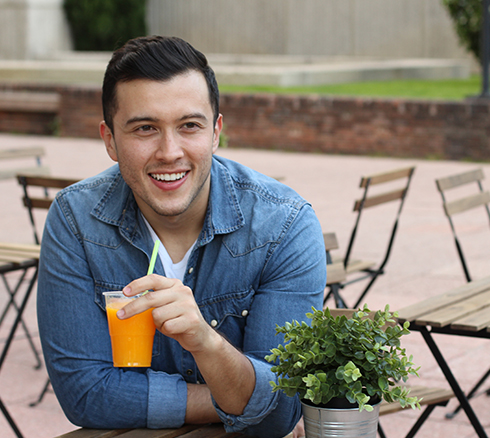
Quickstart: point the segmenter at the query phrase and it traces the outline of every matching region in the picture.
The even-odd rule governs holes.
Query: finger
[[[136,314],[141,313],[151,308],[164,308],[169,304],[178,300],[180,296],[178,293],[183,289],[187,289],[179,280],[169,279],[154,274],[148,277],[153,277],[149,283],[147,277],[136,280],[130,284],[138,282],[139,284],[154,290],[153,292],[149,292],[145,289],[144,294],[126,305],[125,307],[117,312],[118,319],[126,319]]]
[[[123,293],[127,296],[133,296],[144,293],[148,290],[159,290],[169,288],[175,284],[176,280],[167,278],[163,276],[155,274],[151,274],[134,280],[122,289]]]

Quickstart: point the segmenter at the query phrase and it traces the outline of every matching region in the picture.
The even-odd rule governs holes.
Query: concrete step
[[[465,78],[470,75],[472,68],[471,62],[465,59],[392,59],[336,58],[271,55],[242,55],[210,54],[208,59],[216,74],[219,84],[245,85],[301,86],[349,82],[406,79],[434,79]],[[52,60],[0,60],[0,81],[15,82],[67,83],[79,83],[101,84],[110,53],[100,52],[67,52],[58,54]]]

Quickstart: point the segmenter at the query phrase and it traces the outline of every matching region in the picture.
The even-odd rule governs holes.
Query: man
[[[103,87],[104,120],[99,129],[109,155],[117,164],[106,171],[61,191],[50,210],[43,235],[38,294],[38,318],[43,349],[53,388],[68,419],[78,425],[95,428],[171,428],[187,423],[224,422],[226,429],[264,437],[281,437],[291,431],[301,416],[299,400],[271,390],[270,381],[276,379],[264,357],[283,339],[275,336],[275,325],[293,319],[302,320],[312,305],[320,309],[326,277],[325,254],[320,226],[310,205],[288,187],[232,161],[215,156],[223,123],[216,81],[204,55],[179,38],[145,37],[132,40],[115,52],[106,70]],[[121,310],[117,316],[123,320],[150,308],[157,328],[151,368],[114,368],[102,292],[121,289],[128,297],[150,291]],[[154,240],[162,241],[154,275],[145,276]]]

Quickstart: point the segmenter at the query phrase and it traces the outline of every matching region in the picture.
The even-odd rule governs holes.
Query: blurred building
[[[463,58],[469,56],[459,45],[451,20],[440,0],[185,0],[147,0],[148,29],[150,34],[175,35],[182,37],[206,53],[320,56],[326,57],[427,58]],[[68,26],[62,10],[63,0],[0,0],[0,59],[48,59],[71,48]]]

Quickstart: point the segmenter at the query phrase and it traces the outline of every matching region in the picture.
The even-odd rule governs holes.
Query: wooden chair
[[[420,399],[420,406],[426,406],[419,417],[405,437],[406,438],[413,438],[428,418],[436,406],[446,406],[450,399],[455,396],[451,389],[414,385],[409,387],[411,396],[415,396]],[[398,402],[389,403],[383,400],[380,406],[380,410],[379,415],[381,416],[398,412],[405,410]],[[354,309],[340,309],[330,309],[331,315],[335,317],[344,315],[348,318],[352,316]],[[380,424],[378,424],[378,433],[381,438],[387,438]]]
[[[347,277],[347,281],[342,282],[340,286],[342,288],[352,283],[367,279],[368,283],[360,294],[357,300],[353,306],[348,306],[339,294],[338,306],[348,308],[358,308],[364,298],[380,275],[384,274],[386,265],[389,259],[397,231],[399,220],[415,168],[415,166],[374,175],[361,177],[360,186],[363,190],[362,197],[355,201],[353,211],[357,213],[355,223],[349,239],[349,241],[343,262]],[[397,202],[398,204],[393,224],[389,233],[388,244],[379,262],[354,259],[352,255],[354,247],[360,226],[360,220],[365,211],[373,207],[392,202]],[[374,187],[385,183],[396,184],[402,183],[401,187],[394,188],[390,187],[389,191],[372,193]],[[381,186],[383,189],[387,186]]]
[[[25,147],[23,148],[0,149],[0,161],[2,165],[0,171],[0,180],[13,179],[18,172],[24,172],[28,174],[44,175],[49,173],[49,167],[43,166],[41,161],[45,154],[44,148],[40,147]],[[19,279],[14,285],[2,272],[0,275],[3,285],[9,296],[7,304],[3,309],[0,315],[0,325],[2,324],[7,314],[12,307],[18,311],[18,306],[14,299],[23,282],[28,280],[28,275],[27,270],[23,270]],[[21,318],[20,323],[30,347],[34,354],[36,362],[36,368],[41,368],[41,360],[33,341],[25,321]]]
[[[483,188],[484,173],[480,167],[474,170],[438,179],[436,179],[436,186],[442,198],[444,212],[448,220],[455,244],[465,277],[468,283],[472,280],[466,258],[463,251],[460,238],[456,230],[456,226],[453,217],[458,214],[478,208],[483,209],[490,222],[490,210],[489,206],[490,200],[490,193]],[[476,193],[470,195],[460,196],[449,201],[446,191],[465,187],[467,190],[471,184]],[[472,398],[490,375],[490,368],[467,394],[468,399]],[[448,418],[453,418],[459,411],[462,406],[458,406],[453,412],[447,415]],[[486,394],[490,395],[490,389],[488,389]]]
[[[453,220],[453,216],[473,209],[483,207],[490,222],[490,211],[489,207],[490,199],[490,193],[484,190],[482,184],[484,177],[482,168],[442,178],[436,180],[436,186],[441,195],[443,203],[443,207],[445,214],[448,219],[455,243],[456,247],[462,266],[466,280],[471,282],[471,277],[467,263],[462,248],[460,241],[456,232],[456,228]],[[464,196],[451,201],[446,200],[446,191],[461,187],[472,183],[477,190],[475,194]]]
[[[34,217],[34,209],[48,210],[54,199],[55,193],[61,189],[73,184],[79,180],[46,176],[36,176],[19,174],[17,177],[18,183],[22,186],[24,194],[22,199],[25,207],[27,208],[33,231],[35,243],[39,245],[41,241],[36,227],[36,223]],[[37,400],[29,405],[34,407],[41,402],[49,388],[50,382],[48,378]],[[35,196],[32,195],[35,190],[37,192]]]
[[[35,243],[40,245],[40,240],[34,217],[34,209],[41,209],[48,210],[55,196],[49,191],[52,189],[59,190],[77,182],[79,180],[46,176],[32,176],[19,174],[17,177],[19,183],[22,187],[24,192],[23,201],[24,206],[27,208],[30,220],[32,225]],[[33,191],[36,188],[41,188],[43,193],[37,193],[36,196],[32,196]]]
[[[36,164],[28,167],[24,165],[20,167],[13,167],[16,165],[5,167],[0,170],[0,180],[14,178],[18,173],[27,174],[44,175],[49,174],[49,169],[47,166],[43,166],[41,160],[45,154],[45,150],[41,147],[30,147],[24,148],[6,149],[0,150],[0,159],[3,163],[3,160],[15,161],[24,163],[28,159],[34,159]]]

